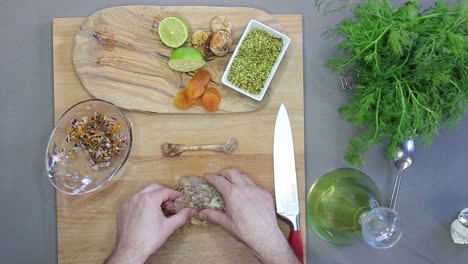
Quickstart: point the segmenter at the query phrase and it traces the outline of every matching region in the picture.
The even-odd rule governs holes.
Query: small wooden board
[[[189,25],[191,33],[200,30],[210,33],[210,20],[217,15],[223,15],[229,18],[233,24],[232,34],[233,42],[228,55],[223,57],[209,56],[204,68],[212,73],[212,81],[209,85],[219,89],[223,97],[217,113],[247,112],[259,109],[269,101],[269,92],[260,103],[221,84],[221,77],[234,50],[246,26],[252,18],[282,32],[282,28],[278,21],[266,12],[254,8],[199,7],[125,6],[127,7],[114,7],[101,10],[87,18],[76,35],[73,60],[77,73],[86,89],[95,97],[109,101],[123,108],[160,113],[202,113],[207,112],[199,105],[183,111],[174,107],[173,98],[177,91],[186,87],[192,73],[180,73],[169,68],[168,59],[174,49],[165,46],[160,40],[155,23],[168,16],[179,16],[185,19]],[[269,90],[276,89],[289,80],[276,77]],[[191,42],[189,37],[187,45]]]

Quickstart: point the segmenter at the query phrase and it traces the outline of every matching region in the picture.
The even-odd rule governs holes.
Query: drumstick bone
[[[233,152],[237,147],[239,141],[235,138],[229,138],[224,144],[206,145],[188,145],[168,143],[162,144],[161,148],[163,156],[168,157],[173,157],[179,155],[185,151],[193,151],[206,150],[225,153],[229,154]]]

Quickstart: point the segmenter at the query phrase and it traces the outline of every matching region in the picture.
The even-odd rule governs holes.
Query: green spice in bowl
[[[282,40],[272,35],[263,29],[255,28],[250,31],[244,40],[235,59],[234,60],[228,75],[228,81],[237,86],[251,93],[256,95],[260,94],[264,84],[268,77],[280,53],[283,46]]]
[[[239,43],[230,60],[222,78],[222,83],[233,89],[258,101],[262,100],[277,68],[290,42],[290,38],[279,32],[270,28],[255,20],[251,20],[248,25]]]

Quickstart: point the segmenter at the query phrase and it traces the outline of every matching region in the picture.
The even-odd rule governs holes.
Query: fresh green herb
[[[280,53],[283,46],[282,39],[274,37],[274,36],[262,29],[252,29],[245,38],[233,62],[228,76],[228,80],[235,85],[253,94],[259,94],[261,91]]]
[[[408,137],[422,136],[428,145],[443,124],[452,124],[463,117],[468,99],[468,37],[468,1],[459,1],[452,7],[441,1],[436,2],[434,6],[420,13],[420,1],[412,0],[395,10],[390,0],[368,0],[360,3],[352,9],[354,17],[342,21],[334,28],[327,31],[324,36],[342,40],[336,47],[344,54],[333,58],[326,64],[333,70],[346,73],[351,73],[356,84],[350,96],[350,103],[338,109],[349,122],[362,128],[364,132],[352,139],[344,160],[356,167],[362,166],[364,152],[368,150],[372,144],[381,142],[387,144],[387,153],[391,158],[395,155],[401,142]]]

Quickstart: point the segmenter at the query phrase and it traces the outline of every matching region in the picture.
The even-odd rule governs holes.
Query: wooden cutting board
[[[301,226],[305,243],[305,196],[304,141],[303,68],[302,15],[293,14],[288,15],[274,15],[292,41],[275,81],[278,88],[271,91],[269,102],[260,110],[248,113],[216,114],[154,114],[130,111],[126,112],[133,125],[134,142],[129,159],[119,174],[101,190],[84,196],[70,196],[57,192],[57,212],[58,258],[59,263],[102,263],[112,250],[115,242],[115,219],[116,213],[123,202],[148,184],[156,182],[168,187],[173,186],[176,177],[186,175],[202,175],[209,172],[216,172],[224,168],[234,167],[251,176],[257,184],[274,195],[273,168],[273,136],[275,119],[280,103],[284,103],[289,111],[293,131],[301,212]],[[247,247],[235,240],[217,226],[179,230],[146,263],[259,263]],[[72,63],[73,46],[75,34],[86,18],[55,18],[53,22],[54,86],[55,115],[56,119],[70,106],[79,101],[92,97],[81,84]],[[188,153],[176,158],[163,158],[159,148],[164,141],[188,144],[196,144],[224,142],[229,136],[238,137],[240,144],[238,150],[232,155],[217,154],[208,152],[200,152]],[[286,235],[290,228],[279,219],[280,226]]]
[[[223,94],[223,99],[216,113],[246,112],[259,109],[268,103],[271,90],[278,89],[278,82],[272,83],[264,99],[260,102],[234,91],[221,83],[221,78],[231,56],[246,26],[251,19],[255,19],[277,30],[282,31],[282,27],[276,18],[263,11],[251,8],[204,7],[125,6],[127,7],[114,7],[101,10],[87,18],[76,35],[73,57],[74,66],[85,88],[95,97],[109,101],[123,108],[160,113],[206,113],[202,106],[195,106],[185,110],[180,110],[174,107],[173,98],[177,91],[186,87],[192,73],[181,73],[170,69],[167,62],[169,57],[174,49],[167,47],[160,41],[156,26],[160,20],[168,16],[179,16],[184,18],[189,25],[191,33],[200,30],[210,33],[210,20],[217,15],[223,15],[229,18],[233,24],[232,33],[233,43],[230,48],[230,53],[223,57],[211,56],[207,57],[207,62],[204,68],[212,73],[212,80],[209,85],[217,88]]]

